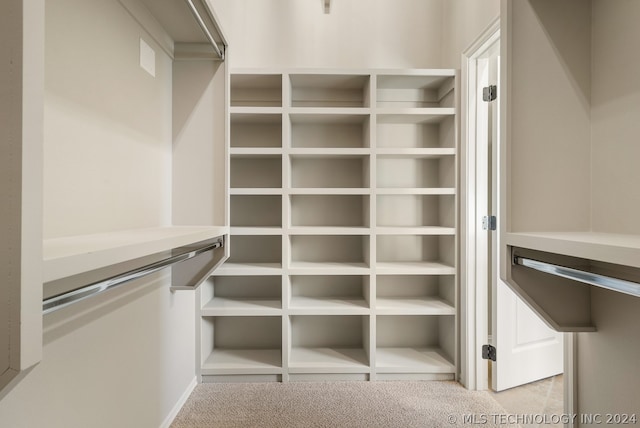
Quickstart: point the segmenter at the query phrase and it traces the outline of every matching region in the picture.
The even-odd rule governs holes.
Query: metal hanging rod
[[[210,31],[192,0],[186,0],[187,3],[195,19],[208,40],[213,47],[216,53],[220,60],[224,60],[225,56],[224,54],[218,46]],[[214,27],[216,24],[214,20]]]
[[[43,300],[43,313],[47,314],[103,292],[138,278],[151,274],[171,265],[190,259],[205,252],[224,246],[224,238],[220,237],[200,248],[172,256],[167,258],[132,270],[92,283],[80,288]]]
[[[620,279],[594,273],[538,261],[514,255],[513,260],[514,264],[531,268],[539,271],[558,276],[580,282],[599,287],[635,296],[640,298],[640,284],[635,282]]]

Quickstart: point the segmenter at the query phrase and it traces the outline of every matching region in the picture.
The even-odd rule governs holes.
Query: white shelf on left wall
[[[145,228],[94,234],[49,239],[43,240],[43,282],[48,282],[75,275],[161,252],[229,234],[229,228],[222,226],[168,226],[164,227]]]

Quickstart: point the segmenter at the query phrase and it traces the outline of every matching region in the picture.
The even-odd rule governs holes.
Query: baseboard
[[[182,408],[197,385],[197,379],[195,376],[184,392],[163,422],[160,426],[160,428],[169,428],[181,409]]]

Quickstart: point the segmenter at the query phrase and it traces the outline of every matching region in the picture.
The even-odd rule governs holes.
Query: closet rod
[[[193,15],[201,29],[213,47],[217,55],[222,62],[224,59],[224,53],[221,51],[212,35],[193,2],[193,0],[186,0],[187,3]],[[217,25],[214,20],[214,26]]]
[[[138,268],[92,283],[77,289],[58,295],[43,300],[43,313],[47,314],[103,292],[116,287],[125,283],[153,273],[171,265],[193,258],[205,252],[220,248],[224,246],[224,237],[219,237],[213,242],[209,241],[203,246],[194,250],[184,252]]]
[[[512,258],[514,264],[531,268],[543,272],[584,283],[595,286],[635,296],[640,298],[640,284],[635,282],[628,281],[599,274],[594,273],[538,261],[522,257],[516,255]]]

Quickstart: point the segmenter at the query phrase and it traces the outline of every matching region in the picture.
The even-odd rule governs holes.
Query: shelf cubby
[[[231,94],[230,103],[232,107],[282,107],[282,75],[278,74],[237,74],[233,73],[230,80]]]
[[[311,315],[291,315],[290,319],[291,335],[291,347],[289,361],[289,373],[364,373],[369,371],[368,352],[366,348],[369,334],[369,317],[358,315],[341,315],[333,316]]]
[[[281,156],[259,155],[247,155],[245,156],[232,156],[230,161],[231,165],[230,170],[230,188],[275,188],[277,189],[282,187],[282,163]]]
[[[368,235],[290,235],[291,257],[291,268],[298,268],[315,266],[322,267],[329,269],[336,267],[343,267],[347,266],[356,267],[368,267],[369,263],[369,242],[370,240]]]
[[[376,336],[376,373],[442,373],[455,374],[454,356],[455,352],[455,317],[447,315],[381,315],[377,317]]]
[[[357,275],[291,275],[290,280],[290,313],[300,315],[304,314],[315,315],[367,314],[369,307],[369,276]]]
[[[369,85],[370,79],[368,75],[336,74],[290,74],[291,92],[291,107],[368,107],[370,103],[369,90]]]
[[[282,374],[282,319],[278,316],[203,316],[201,323],[201,333],[202,337],[201,350],[203,364],[201,370],[202,375],[247,374]]]
[[[369,187],[369,156],[349,156],[311,155],[307,156],[303,155],[290,156],[291,168],[291,188],[365,188]]]
[[[205,302],[200,313],[205,316],[236,315],[280,315],[282,307],[282,280],[280,276],[215,276],[208,279],[203,286],[200,299]]]
[[[376,222],[378,227],[437,227],[455,229],[456,214],[455,209],[455,195],[378,195],[376,202]]]
[[[456,179],[455,156],[449,156],[428,155],[422,156],[386,155],[377,157],[377,172],[376,176],[378,188],[454,188],[456,183]]]
[[[376,127],[377,147],[381,149],[395,150],[404,149],[452,149],[456,148],[455,131],[455,122],[453,114],[405,114],[390,112],[383,114],[378,114]]]
[[[369,115],[359,114],[290,114],[291,128],[291,147],[296,148],[315,148],[332,149],[341,148],[370,148]]]
[[[236,113],[230,115],[230,146],[232,149],[239,148],[282,148],[282,114],[276,114]]]
[[[230,240],[231,255],[228,260],[228,264],[270,268],[275,267],[281,267],[282,263],[282,237],[279,235],[231,235]]]
[[[376,259],[378,267],[383,267],[387,268],[391,267],[438,268],[453,268],[455,265],[455,236],[451,235],[440,236],[434,235],[378,235],[376,238],[377,245],[376,252]]]
[[[291,207],[291,227],[369,227],[370,210],[369,205],[370,201],[370,197],[366,195],[290,195]]]
[[[455,315],[455,275],[377,275],[376,280],[376,314],[381,315]]]
[[[231,227],[282,227],[282,197],[278,195],[230,195],[230,211]]]
[[[416,108],[425,107],[452,107],[455,103],[454,92],[455,78],[452,72],[436,75],[409,75],[405,74],[391,75],[378,75],[377,80],[376,94],[377,100],[377,107],[412,107]]]

